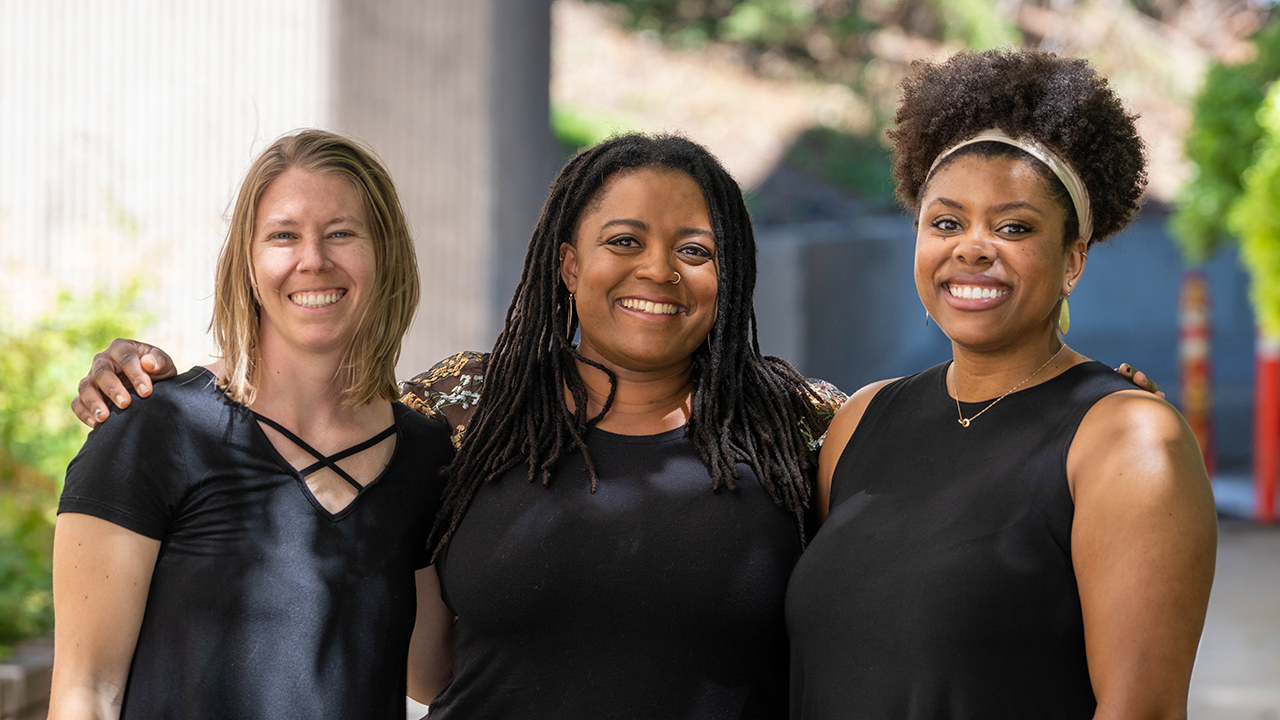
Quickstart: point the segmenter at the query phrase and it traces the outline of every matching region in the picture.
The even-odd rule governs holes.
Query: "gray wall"
[[[415,227],[423,291],[418,317],[405,342],[398,370],[402,378],[424,370],[441,357],[465,349],[488,350],[496,337],[522,264],[524,249],[558,158],[549,124],[550,0],[524,0],[516,3],[493,0],[336,0],[334,12],[333,117],[338,127],[368,140],[387,161]]]
[[[762,350],[791,359],[807,376],[823,378],[850,392],[874,380],[917,372],[950,358],[950,343],[934,325],[924,326],[924,313],[912,280],[914,234],[909,217],[890,215],[852,221],[758,227],[760,277],[755,300]],[[1178,403],[1177,312],[1182,268],[1177,253],[1164,230],[1166,214],[1148,209],[1126,233],[1091,251],[1085,277],[1071,301],[1072,327],[1067,340],[1073,348],[1112,367],[1126,361],[1153,376],[1174,404]],[[1247,299],[1247,280],[1233,252],[1225,252],[1204,268],[1210,289],[1214,327],[1213,355],[1216,450],[1221,471],[1240,472],[1249,468],[1252,436],[1253,315]]]

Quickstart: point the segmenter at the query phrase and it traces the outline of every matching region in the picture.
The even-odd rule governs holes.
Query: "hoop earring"
[[[568,301],[566,319],[566,333],[567,339],[570,343],[573,338],[573,331],[574,301],[574,294],[570,293],[568,297]]]

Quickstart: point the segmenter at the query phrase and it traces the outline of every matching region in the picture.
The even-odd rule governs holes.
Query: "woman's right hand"
[[[95,355],[89,374],[80,381],[77,396],[71,404],[72,410],[81,421],[91,428],[109,417],[110,411],[106,398],[110,398],[116,407],[123,409],[131,403],[127,386],[132,386],[141,398],[150,396],[152,381],[168,378],[176,374],[174,363],[168,355],[160,348],[133,340],[117,338],[103,351]]]

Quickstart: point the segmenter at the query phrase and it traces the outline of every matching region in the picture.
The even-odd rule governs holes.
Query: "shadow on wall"
[[[895,213],[853,219],[758,226],[759,272],[755,301],[762,351],[789,359],[807,376],[823,378],[850,392],[874,380],[919,372],[950,357],[950,343],[935,325],[925,326],[923,309],[915,290],[912,272],[914,233],[910,217]],[[1073,348],[1112,367],[1126,361],[1153,376],[1175,405],[1179,401],[1177,354],[1178,297],[1183,270],[1177,251],[1165,230],[1167,210],[1149,205],[1130,229],[1091,252],[1086,273],[1071,301],[1072,325],[1069,341]],[[1247,298],[1247,280],[1233,252],[1225,252],[1203,268],[1209,288],[1213,319],[1214,430],[1219,471],[1247,472],[1251,458],[1254,319]]]

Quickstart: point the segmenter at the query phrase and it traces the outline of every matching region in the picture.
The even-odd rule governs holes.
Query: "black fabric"
[[[298,471],[299,475],[305,478],[322,468],[327,467],[341,477],[359,492],[364,487],[348,473],[336,464],[338,461],[356,454],[376,445],[397,432],[397,428],[394,424],[364,441],[358,443],[329,456],[325,456],[282,425],[260,413],[254,412],[254,417],[279,432],[296,445],[317,459],[316,462]]]
[[[425,539],[440,502],[443,480],[438,470],[453,456],[446,428],[396,403],[394,409],[397,444],[390,465],[343,510],[331,515],[314,499],[301,476],[280,457],[248,409],[222,395],[209,371],[197,367],[173,380],[156,384],[151,399],[137,402],[96,427],[70,466],[59,511],[91,514],[162,542],[124,700],[122,718],[403,718],[407,651],[415,614],[414,570],[427,564]]]
[[[526,481],[527,468],[520,467],[481,487],[450,543],[437,562],[445,600],[458,617],[454,633],[454,678],[431,706],[431,720],[507,718],[572,720],[643,719],[781,718],[786,714],[787,651],[782,610],[787,578],[800,551],[794,520],[771,500],[747,465],[740,465],[737,491],[711,492],[708,471],[682,429],[647,437],[622,436],[592,429],[586,439],[601,482],[593,495],[580,454],[563,459],[549,487]]]
[[[1005,718],[1090,718],[1096,706],[1086,664],[1081,608],[1069,550],[1073,508],[1066,476],[1066,454],[1083,415],[1102,396],[1134,386],[1104,366],[1093,362],[1078,365],[1040,385],[1010,395],[964,429],[957,422],[957,407],[945,388],[945,364],[888,385],[874,397],[834,471],[830,515],[796,567],[788,589],[786,614],[792,652],[791,718],[808,720],[832,718],[994,720]],[[984,408],[988,402],[962,404],[967,418]]]

